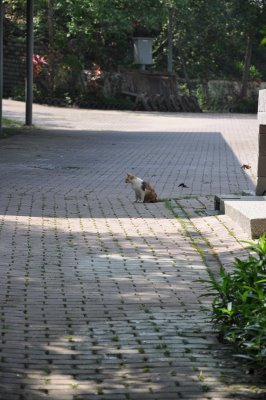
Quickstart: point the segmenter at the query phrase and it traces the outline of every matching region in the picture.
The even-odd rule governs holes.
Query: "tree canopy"
[[[126,66],[132,63],[132,37],[137,36],[149,36],[155,38],[155,68],[165,68],[166,59],[167,39],[168,11],[170,7],[173,11],[173,59],[175,72],[182,76],[186,73],[195,78],[208,78],[220,76],[238,76],[245,60],[247,41],[250,37],[254,50],[254,62],[261,74],[261,66],[265,61],[265,49],[260,44],[263,37],[262,31],[266,20],[266,0],[120,0],[81,0],[77,2],[72,0],[35,0],[35,39],[37,47],[52,48],[67,56],[71,54],[77,56],[82,63],[96,62],[106,68],[116,68],[120,66]],[[7,14],[21,23],[25,10],[25,0],[7,0]]]
[[[172,17],[171,33],[173,58],[173,69],[178,77],[205,81],[218,78],[239,79],[245,83],[249,79],[266,79],[265,65],[266,55],[263,39],[266,29],[266,0],[108,0],[35,0],[35,16],[34,20],[35,46],[50,59],[51,66],[58,62],[75,71],[88,68],[95,63],[105,70],[116,70],[133,67],[133,37],[138,36],[154,37],[154,64],[150,69],[162,71],[167,71],[167,58],[169,11]],[[25,21],[25,0],[6,0],[6,19],[18,29],[24,29]]]

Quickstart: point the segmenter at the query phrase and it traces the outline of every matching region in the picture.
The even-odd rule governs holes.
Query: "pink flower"
[[[42,71],[44,65],[48,65],[48,64],[45,59],[46,56],[41,56],[37,54],[35,56],[34,54],[32,58],[33,66],[33,71],[35,76],[39,76]]]
[[[43,64],[47,65],[48,64],[46,60],[45,59],[46,56],[41,56],[37,54],[35,55],[33,55],[32,60],[33,64],[36,65],[45,65]]]

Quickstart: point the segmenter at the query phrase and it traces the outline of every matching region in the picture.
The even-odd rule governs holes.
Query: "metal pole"
[[[27,45],[26,54],[27,52],[26,61],[26,118],[25,125],[32,125],[32,114],[33,92],[33,66],[32,62],[33,52],[33,45],[34,41],[33,34],[33,0],[27,0]]]
[[[2,108],[3,88],[3,25],[4,11],[4,7],[3,2],[4,1],[0,0],[0,134],[2,134]]]

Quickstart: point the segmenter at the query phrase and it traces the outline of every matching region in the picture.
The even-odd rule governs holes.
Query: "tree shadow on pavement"
[[[66,216],[62,217],[62,206],[54,209],[54,215],[49,217],[43,209],[44,217],[24,216],[23,210],[5,220],[1,227],[3,240],[1,307],[1,378],[3,399],[104,399],[149,399],[182,398],[204,400],[222,393],[225,398],[229,394],[240,400],[242,390],[249,391],[245,369],[231,357],[231,349],[217,342],[208,318],[210,300],[199,297],[205,290],[194,280],[207,277],[206,266],[180,224],[163,204],[149,205],[142,209],[143,216],[139,208],[127,209],[127,201],[104,199],[88,209],[81,212],[75,198],[65,203]],[[116,202],[123,205],[128,215],[115,218]],[[255,381],[253,375],[250,380],[254,387]],[[102,208],[102,218],[97,216]]]
[[[160,199],[175,197],[182,195],[211,195],[223,193],[231,194],[255,190],[255,180],[256,160],[254,154],[254,144],[236,135],[229,136],[225,139],[222,133],[217,131],[203,132],[165,132],[71,131],[56,130],[52,131],[38,131],[2,140],[0,150],[0,171],[1,193],[30,193],[36,196],[39,192],[46,195],[61,194],[67,196],[84,196],[93,194],[97,197],[105,198],[109,197],[120,198],[128,197],[134,199],[132,189],[124,183],[125,175],[130,172],[153,183]],[[242,164],[251,164],[251,170],[241,168]]]
[[[219,132],[129,132],[59,131],[53,130],[18,136],[1,141],[0,155],[1,163],[0,225],[1,245],[1,326],[0,399],[7,400],[67,400],[104,399],[108,400],[189,399],[205,400],[216,397],[242,399],[242,390],[252,395],[245,368],[231,357],[231,349],[217,341],[209,320],[210,299],[200,296],[205,290],[194,280],[208,277],[206,264],[183,226],[162,201],[156,204],[133,204],[134,194],[124,183],[124,176],[129,171],[151,179],[161,198],[210,194],[254,189],[253,179],[242,170],[239,159],[232,149]],[[222,258],[232,257],[230,246],[218,249]],[[190,186],[187,191],[178,186],[183,181]],[[249,150],[244,150],[241,161],[245,162]],[[219,262],[213,258],[213,267],[219,269]],[[234,245],[233,251],[242,251],[242,247]],[[256,381],[252,375],[250,379],[253,387]]]

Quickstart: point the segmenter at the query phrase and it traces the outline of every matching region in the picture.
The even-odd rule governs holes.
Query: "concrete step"
[[[219,209],[221,213],[223,213],[227,215],[239,224],[242,229],[248,234],[251,239],[259,238],[262,233],[266,231],[266,196],[247,196],[225,195],[221,195],[219,196],[215,196],[215,209]]]

